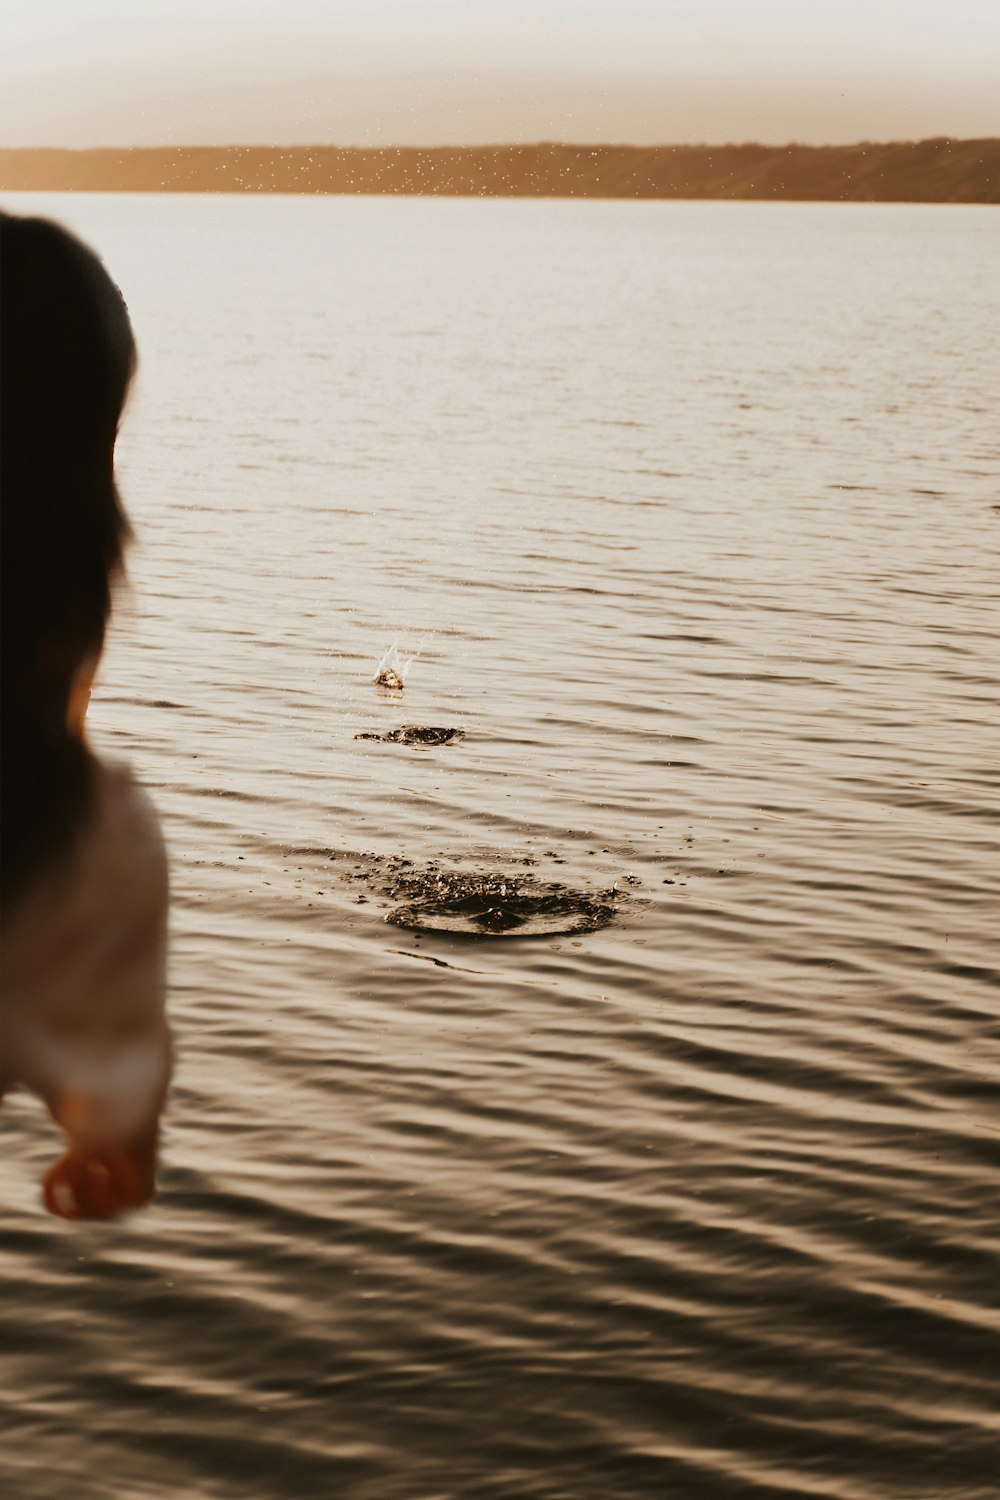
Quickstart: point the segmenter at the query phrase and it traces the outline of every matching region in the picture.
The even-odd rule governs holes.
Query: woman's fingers
[[[46,1175],[43,1185],[44,1202],[49,1212],[68,1219],[105,1219],[142,1206],[150,1200],[155,1190],[156,1135],[128,1147],[117,1147],[85,1152],[72,1148]]]
[[[83,1177],[84,1167],[82,1158],[69,1154],[49,1170],[43,1182],[43,1194],[46,1207],[50,1213],[69,1219],[76,1219],[85,1216],[80,1201],[87,1201]]]

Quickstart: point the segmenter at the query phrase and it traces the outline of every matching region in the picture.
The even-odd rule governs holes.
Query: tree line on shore
[[[471,147],[206,146],[79,150],[50,148],[0,149],[0,190],[305,193],[672,199],[722,199],[1000,203],[1000,139],[956,140],[937,138],[918,142],[864,143],[844,146],[690,145],[648,147],[549,143]]]

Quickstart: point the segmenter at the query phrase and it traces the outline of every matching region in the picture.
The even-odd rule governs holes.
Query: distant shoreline
[[[72,149],[50,148],[0,149],[0,191],[172,192],[342,194],[640,199],[723,199],[856,202],[1000,203],[1000,138],[961,140],[938,138],[918,142],[864,143],[844,146],[688,145],[646,147],[547,143],[482,147],[343,148],[332,146],[263,147],[259,146]]]

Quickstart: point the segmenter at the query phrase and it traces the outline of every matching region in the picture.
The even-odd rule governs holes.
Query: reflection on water
[[[5,1492],[25,1499],[155,1497],[806,1497],[987,1500],[998,1470],[1000,1179],[997,1019],[997,454],[986,393],[997,388],[997,216],[989,209],[795,205],[78,197],[54,206],[103,250],[125,289],[143,351],[140,384],[121,445],[122,484],[138,523],[132,589],[90,711],[96,741],[135,760],[160,802],[175,858],[174,1009],[182,1044],[159,1203],[125,1227],[65,1228],[37,1211],[36,1184],[55,1142],[32,1102],[12,1097],[3,1112]],[[529,890],[618,891],[614,921],[591,933],[467,939],[388,925],[389,887],[434,868]],[[372,691],[372,666],[388,639],[418,661],[400,695]],[[461,726],[463,740],[417,752],[398,738],[402,702],[413,725]]]

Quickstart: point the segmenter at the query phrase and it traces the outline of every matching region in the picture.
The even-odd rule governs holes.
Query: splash
[[[361,732],[354,735],[355,740],[371,740],[383,743],[397,743],[413,747],[424,748],[454,743],[464,738],[464,731],[458,727],[408,725],[384,733],[368,732]]]
[[[441,870],[433,863],[423,871],[395,870],[383,894],[403,903],[387,914],[387,922],[409,929],[483,938],[507,935],[523,937],[546,936],[591,932],[610,923],[616,914],[621,893],[614,888],[596,893],[573,890],[559,883],[541,883],[528,874],[474,873]]]
[[[412,658],[403,663],[394,643],[378,662],[373,680],[376,685],[400,691],[404,689],[406,675],[412,663]]]

